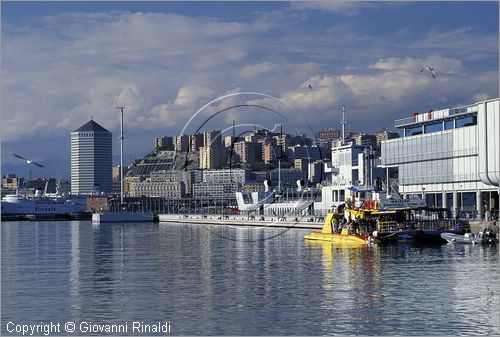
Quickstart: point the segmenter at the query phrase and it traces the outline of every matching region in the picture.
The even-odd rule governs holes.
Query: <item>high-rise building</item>
[[[169,136],[165,136],[161,137],[157,137],[155,140],[155,147],[156,151],[172,151],[174,150],[174,146],[173,137]]]
[[[221,168],[225,165],[226,159],[226,149],[223,147],[215,147],[208,146],[204,147],[200,147],[199,151],[199,169],[217,169]]]
[[[209,147],[209,146],[213,148],[220,147],[222,143],[221,135],[221,131],[219,130],[211,130],[213,131],[208,131],[203,133],[204,135],[204,147]]]
[[[264,163],[268,163],[272,161],[276,160],[276,158],[280,158],[280,152],[277,148],[277,145],[273,142],[267,142],[263,144],[262,155]]]
[[[188,135],[180,135],[182,136],[177,136],[173,137],[175,151],[180,152],[187,152],[189,146],[189,142],[190,136]]]
[[[199,151],[199,148],[204,146],[204,135],[203,133],[200,133],[196,134],[190,135],[189,140],[190,146],[190,150],[193,152]]]
[[[239,162],[243,163],[247,163],[251,165],[255,164],[256,160],[256,155],[255,151],[256,149],[256,144],[252,142],[237,142],[235,143],[234,144],[234,156],[238,158]]]
[[[94,121],[91,120],[71,133],[71,192],[77,194],[82,194],[91,193],[96,187],[100,192],[109,193],[112,191],[112,133],[107,130]]]

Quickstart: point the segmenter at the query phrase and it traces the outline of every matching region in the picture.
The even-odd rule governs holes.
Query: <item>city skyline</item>
[[[223,95],[240,91],[253,91],[276,97],[287,104],[249,95],[227,98],[208,108],[203,118],[231,105],[255,104],[271,107],[286,117],[290,133],[340,126],[340,108],[346,104],[349,130],[372,133],[384,127],[392,131],[395,119],[409,117],[411,113],[462,105],[498,96],[498,3],[330,3],[275,3],[151,3],[4,3],[2,7],[2,70],[3,74],[2,107],[2,173],[8,175],[7,165],[21,166],[10,153],[20,153],[36,161],[52,161],[69,164],[69,133],[92,117],[116,136],[120,121],[114,107],[125,103],[126,156],[132,157],[152,151],[154,138],[166,135],[180,135],[189,118],[206,103]],[[271,118],[255,108],[243,107],[234,110],[207,125],[207,129],[226,129],[235,118],[238,123],[258,123],[270,128],[281,119]],[[436,78],[426,71],[419,72],[426,67],[434,67]],[[112,153],[117,154],[119,143],[114,136]],[[48,176],[42,173],[33,172],[34,176]]]

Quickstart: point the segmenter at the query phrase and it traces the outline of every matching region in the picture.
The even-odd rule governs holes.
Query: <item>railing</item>
[[[444,113],[439,113],[436,117],[435,114],[437,112],[443,112],[443,110],[434,111],[430,112],[419,113],[413,116],[395,120],[394,125],[396,127],[429,121],[442,119],[450,116],[454,116],[463,114],[467,114],[474,113],[478,111],[477,106],[468,106],[470,107],[465,107],[448,109],[447,114],[445,109]]]
[[[397,230],[397,222],[395,221],[382,221],[384,222],[379,222],[377,225],[377,231],[384,233],[391,232],[396,232]]]
[[[396,120],[395,119],[394,126],[397,127],[398,127],[406,125],[415,123],[415,121],[414,117],[406,117],[408,118],[404,118]]]
[[[445,219],[441,220],[422,220],[418,221],[418,225],[420,229],[425,230],[447,230],[454,229],[456,226],[458,222],[455,220],[448,219]]]

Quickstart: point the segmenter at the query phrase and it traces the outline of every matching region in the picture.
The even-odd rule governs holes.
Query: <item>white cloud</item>
[[[340,13],[346,15],[354,15],[358,13],[361,9],[365,9],[369,7],[374,7],[379,5],[373,2],[359,1],[335,1],[295,1],[291,2],[291,8],[299,10],[319,10],[337,13]]]
[[[463,30],[431,30],[434,35],[422,33],[422,38],[393,34],[378,36],[359,30],[355,21],[342,24],[328,21],[324,29],[308,30],[310,12],[288,10],[263,12],[240,21],[162,13],[109,12],[105,13],[67,13],[47,17],[32,26],[18,28],[2,36],[2,141],[13,142],[40,134],[66,135],[93,117],[98,123],[115,132],[119,125],[117,105],[125,105],[126,128],[132,132],[148,133],[152,138],[139,140],[149,147],[153,137],[178,133],[196,110],[214,98],[236,91],[255,91],[279,97],[288,103],[288,107],[267,98],[233,96],[210,107],[192,123],[195,128],[203,123],[207,117],[225,107],[245,103],[259,104],[274,108],[286,117],[278,117],[257,108],[232,109],[211,120],[206,126],[221,129],[231,124],[234,118],[237,122],[257,122],[272,126],[276,121],[298,126],[305,120],[316,128],[338,126],[338,113],[342,104],[347,105],[353,128],[367,130],[391,124],[393,120],[430,104],[443,106],[467,104],[485,97],[496,97],[498,89],[498,69],[488,69],[476,72],[469,60],[480,54],[498,53],[498,35],[479,34]],[[321,2],[309,4],[292,3],[292,9],[320,8],[336,11],[364,10],[363,4]],[[438,76],[435,81],[428,72],[420,73],[421,68],[432,65]],[[376,115],[374,119],[366,118],[367,113]]]
[[[328,74],[314,76],[302,83],[298,89],[287,92],[283,96],[283,100],[290,104],[293,108],[307,112],[332,108],[336,104],[341,104],[341,100],[347,96],[352,95],[343,81],[338,78]],[[308,87],[311,85],[312,89]]]

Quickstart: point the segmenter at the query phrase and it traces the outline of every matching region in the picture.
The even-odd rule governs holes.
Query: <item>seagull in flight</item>
[[[431,73],[433,78],[436,78],[436,75],[434,71],[434,68],[430,67],[426,67],[422,69],[421,68],[420,73],[421,73],[426,70],[429,70]]]
[[[42,168],[44,167],[43,165],[26,158],[14,153],[13,152],[13,156],[20,159],[25,160],[27,164],[32,164]]]

